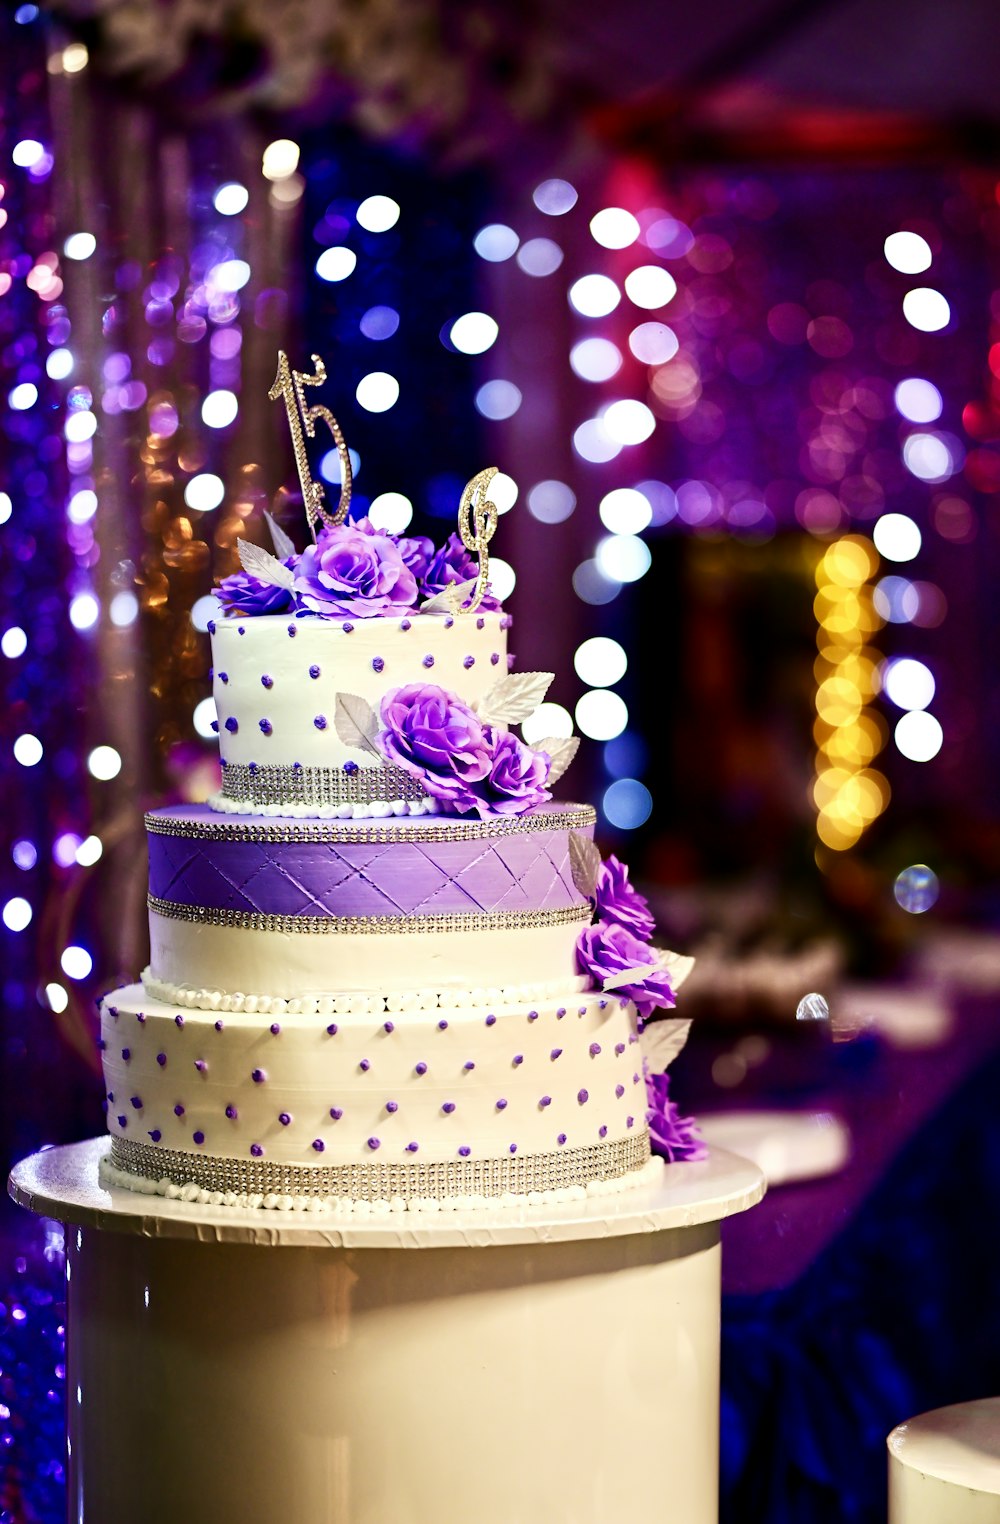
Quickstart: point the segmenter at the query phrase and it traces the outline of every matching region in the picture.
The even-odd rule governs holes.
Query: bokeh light
[[[101,781],[109,781],[117,777],[121,770],[122,764],[121,756],[115,748],[109,745],[99,745],[90,751],[87,761],[87,768],[92,777]]]
[[[895,706],[906,711],[926,709],[933,700],[936,688],[934,676],[927,664],[913,658],[902,657],[892,659],[885,664],[882,676],[883,690]]]
[[[921,533],[915,522],[905,514],[891,513],[881,516],[876,522],[871,534],[876,548],[885,559],[900,563],[908,562],[916,557],[921,548]]]
[[[262,159],[262,172],[265,178],[272,181],[280,181],[293,175],[298,167],[300,152],[299,147],[293,140],[279,139],[272,142],[265,148]]]
[[[629,346],[634,356],[644,364],[653,365],[663,364],[669,361],[679,352],[679,341],[673,329],[660,322],[650,321],[639,325],[631,331],[629,338]]]
[[[323,280],[329,283],[336,283],[347,279],[353,272],[357,263],[357,256],[352,250],[344,246],[333,246],[324,250],[317,259],[315,265],[316,274]]]
[[[546,479],[534,485],[527,494],[527,502],[528,510],[535,519],[542,523],[553,524],[563,522],[571,516],[576,505],[576,495],[568,484],[556,479]]]
[[[91,232],[78,232],[68,236],[64,242],[63,251],[66,257],[72,260],[81,262],[90,258],[96,250],[97,240]]]
[[[465,354],[475,355],[485,352],[495,343],[499,332],[498,323],[489,315],[482,312],[469,312],[456,319],[451,326],[449,335],[451,343],[455,349]]]
[[[917,762],[931,761],[939,752],[943,743],[943,731],[939,721],[934,716],[923,710],[913,710],[903,714],[896,724],[893,735],[897,750],[907,759]]]
[[[903,312],[908,323],[917,330],[925,332],[936,332],[945,328],[949,323],[951,314],[949,305],[945,297],[934,288],[920,287],[907,292],[903,299]]]
[[[618,287],[610,277],[599,273],[592,273],[584,276],[575,281],[569,291],[569,302],[582,317],[597,318],[609,315],[620,303],[621,293]]]
[[[884,243],[884,252],[887,262],[897,271],[908,274],[920,273],[928,268],[932,261],[932,252],[930,246],[923,237],[913,232],[899,231],[888,236]]]
[[[498,514],[504,514],[510,511],[517,501],[519,490],[517,483],[509,474],[502,472],[497,472],[490,484],[488,495],[497,510]],[[490,563],[492,567],[493,559],[491,555]]]
[[[480,229],[473,241],[473,246],[480,257],[491,263],[502,263],[516,254],[520,241],[519,237],[513,228],[501,223],[492,223]]]
[[[954,474],[956,464],[946,440],[936,433],[918,432],[908,436],[903,445],[903,460],[908,470],[920,480],[934,484],[943,482]]]
[[[563,179],[553,178],[541,182],[534,190],[532,199],[539,211],[550,216],[561,216],[572,210],[578,199],[578,193],[570,183]]]
[[[396,535],[403,534],[411,522],[413,514],[413,507],[409,498],[399,492],[388,492],[378,495],[371,503],[368,510],[368,518],[375,527]]]
[[[227,427],[235,421],[239,407],[238,399],[233,392],[225,389],[211,391],[204,399],[201,409],[202,420],[209,428],[218,429]]]
[[[84,947],[77,945],[69,945],[63,951],[60,958],[60,965],[64,973],[70,978],[76,981],[86,979],[93,970],[93,960],[91,955]]]
[[[398,380],[388,372],[374,371],[363,377],[358,384],[355,395],[360,406],[370,413],[382,413],[393,407],[398,399],[400,390]]]
[[[383,341],[392,337],[398,330],[400,321],[399,314],[393,307],[383,305],[370,308],[362,316],[359,323],[360,330],[365,337],[374,341]]]
[[[489,581],[492,593],[501,603],[505,602],[513,593],[516,583],[516,575],[512,566],[504,559],[491,555],[489,561]]]
[[[607,689],[593,689],[584,693],[578,701],[575,708],[576,725],[581,734],[595,740],[606,741],[620,734],[628,724],[628,712],[626,704],[620,695]]]
[[[200,701],[195,707],[192,714],[192,723],[197,734],[206,739],[212,740],[216,738],[216,733],[214,727],[218,722],[217,707],[214,697],[210,696]]]
[[[13,932],[20,932],[26,929],[32,919],[32,907],[26,899],[20,896],[14,896],[4,904],[2,914],[3,923],[7,929]]]
[[[576,650],[574,657],[574,667],[579,678],[590,688],[611,687],[622,679],[627,669],[628,663],[627,654],[619,642],[609,637],[596,636],[587,639]]]
[[[68,610],[70,622],[76,630],[81,632],[91,629],[97,624],[100,614],[100,606],[94,594],[88,591],[77,594],[71,599]]]
[[[546,738],[569,738],[574,734],[573,717],[565,707],[555,702],[545,701],[537,707],[535,711],[522,722],[521,729],[523,738],[528,745],[533,746]]]
[[[5,657],[12,660],[20,657],[26,651],[28,642],[26,632],[20,627],[15,625],[7,628],[0,637],[0,650]]]
[[[626,398],[611,403],[602,415],[602,421],[609,436],[620,444],[626,446],[639,444],[649,438],[656,428],[656,417],[646,404],[634,398]]]
[[[652,507],[647,497],[635,488],[616,488],[603,497],[599,505],[599,515],[606,528],[614,534],[633,535],[641,533],[652,521]]]
[[[672,275],[661,266],[647,265],[631,271],[625,279],[625,291],[632,304],[645,309],[657,309],[668,304],[677,293],[677,284]]]
[[[232,216],[237,215],[245,209],[249,201],[249,193],[246,187],[238,182],[230,181],[218,186],[213,196],[213,204],[216,211],[225,216]]]
[[[596,242],[607,249],[620,250],[634,243],[641,232],[639,221],[627,210],[617,207],[608,207],[598,212],[590,221],[590,231]]]
[[[924,424],[934,422],[940,417],[943,410],[943,401],[941,393],[933,383],[925,379],[917,377],[910,377],[899,382],[895,387],[894,396],[895,405],[900,414],[911,422]]]
[[[605,790],[602,801],[603,814],[610,824],[622,830],[636,829],[647,821],[652,811],[652,796],[644,784],[635,778],[619,778]]]
[[[37,766],[41,761],[44,754],[44,749],[40,740],[31,733],[25,733],[18,736],[14,741],[12,750],[15,759],[21,767],[30,768]]]
[[[576,375],[589,382],[603,382],[614,376],[620,369],[623,363],[621,351],[611,340],[600,337],[591,337],[576,343],[570,351],[570,365]]]
[[[897,904],[906,912],[912,914],[922,914],[931,909],[938,899],[940,890],[939,879],[932,869],[923,864],[914,864],[902,870],[897,876],[894,882],[893,891]]]
[[[563,250],[552,240],[541,236],[527,241],[517,250],[516,263],[522,271],[532,277],[541,278],[551,275],[560,267],[563,261]]]
[[[365,198],[357,208],[356,219],[359,225],[366,230],[373,233],[385,232],[393,227],[399,219],[401,210],[399,204],[393,199],[385,195],[377,194]]]
[[[184,502],[192,510],[198,512],[207,512],[216,509],[223,501],[225,494],[225,487],[222,478],[215,473],[205,472],[197,474],[190,479],[184,490]]]
[[[495,379],[482,385],[475,395],[474,404],[477,410],[482,416],[491,420],[498,421],[512,417],[521,406],[522,394],[519,388],[512,382],[501,379]]]

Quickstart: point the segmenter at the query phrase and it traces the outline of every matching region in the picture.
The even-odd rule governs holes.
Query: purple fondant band
[[[278,915],[343,916],[388,916],[560,909],[584,903],[572,880],[567,830],[540,830],[483,840],[422,842],[415,838],[373,844],[295,841],[200,840],[158,833],[149,835],[149,885],[152,896],[187,905]]]

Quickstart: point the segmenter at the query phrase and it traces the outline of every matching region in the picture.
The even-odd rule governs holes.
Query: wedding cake
[[[577,743],[559,738],[528,745],[513,730],[541,704],[551,675],[515,671],[506,646],[511,621],[490,594],[487,546],[498,522],[487,470],[468,483],[459,511],[459,530],[441,547],[349,518],[350,457],[327,410],[305,407],[302,388],[323,378],[290,371],[282,355],[273,395],[285,396],[313,541],[302,554],[271,520],[275,555],[241,541],[242,571],[220,583],[222,614],[210,630],[223,784],[208,804],[159,809],[148,814],[150,955],[143,978],[102,1001],[100,1038],[111,1146],[101,1170],[106,1183],[218,1205],[366,1212],[445,1209],[569,1198],[640,1184],[670,1159],[699,1156],[701,1140],[670,1103],[664,1070],[687,1030],[669,1011],[690,961],[654,949],[650,910],[616,858],[600,861],[591,807],[554,801],[552,791]],[[301,426],[311,436],[317,416],[329,424],[343,463],[341,502],[331,514],[309,472]]]

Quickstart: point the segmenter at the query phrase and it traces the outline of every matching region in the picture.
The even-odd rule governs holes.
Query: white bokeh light
[[[30,169],[39,163],[45,156],[44,146],[39,141],[32,139],[24,139],[17,142],[11,151],[11,160],[16,166]]]
[[[90,592],[82,592],[71,599],[68,612],[71,624],[79,631],[85,631],[94,627],[98,622],[100,611],[100,606],[96,597]]]
[[[564,706],[554,702],[546,701],[539,705],[537,709],[522,722],[521,729],[522,737],[528,746],[535,746],[539,741],[549,738],[570,738],[573,734],[573,717]]]
[[[655,430],[656,418],[647,405],[630,397],[612,403],[601,417],[608,435],[622,445],[636,445],[648,439]]]
[[[227,427],[235,421],[239,407],[238,399],[232,391],[225,389],[220,389],[209,392],[202,403],[201,414],[203,422],[209,427],[218,429]]]
[[[399,382],[390,372],[374,371],[363,377],[356,388],[356,398],[360,406],[371,413],[382,413],[394,406],[399,396]]]
[[[56,982],[50,982],[45,985],[45,996],[51,1010],[59,1015],[67,1009],[69,1001],[68,993],[62,985]]]
[[[489,581],[492,593],[497,600],[502,603],[513,593],[516,583],[516,575],[512,566],[506,560],[490,555],[489,564]]]
[[[924,424],[936,421],[941,415],[943,408],[942,395],[936,386],[928,380],[916,377],[910,377],[899,382],[895,388],[894,401],[898,412],[910,422]]]
[[[476,393],[474,403],[477,410],[483,417],[496,421],[504,420],[513,416],[521,406],[522,394],[519,388],[512,382],[501,379],[495,379],[483,384]]]
[[[217,187],[213,197],[214,209],[222,215],[229,216],[237,215],[245,209],[249,200],[249,193],[246,187],[238,182],[227,182]]]
[[[27,648],[28,641],[25,630],[18,626],[9,626],[0,638],[0,650],[5,657],[12,660],[20,657]]]
[[[890,513],[882,516],[876,521],[872,534],[875,547],[883,558],[900,564],[914,559],[921,549],[921,532],[916,523],[906,515],[898,513]]]
[[[93,777],[101,781],[109,781],[119,775],[122,765],[122,759],[117,750],[109,745],[99,745],[90,752],[87,763],[88,770]]]
[[[623,363],[621,352],[613,342],[605,338],[591,337],[576,343],[570,353],[570,365],[576,375],[589,382],[603,382],[617,374]]]
[[[584,735],[597,741],[607,741],[620,734],[626,728],[628,721],[628,711],[625,702],[618,694],[606,689],[594,689],[583,694],[575,707],[576,728]]]
[[[902,715],[895,727],[894,734],[895,745],[903,756],[915,762],[926,762],[932,760],[939,752],[943,743],[943,732],[939,721],[932,715],[922,710],[913,710]]]
[[[932,261],[932,251],[926,240],[914,232],[900,231],[887,236],[884,243],[884,252],[886,260],[893,268],[902,273],[911,274],[919,273],[929,268]]]
[[[620,304],[621,292],[613,280],[605,275],[596,273],[586,275],[580,278],[571,286],[568,294],[570,303],[577,312],[586,317],[595,318],[607,316]]]
[[[375,527],[396,535],[403,534],[411,522],[413,515],[413,507],[410,499],[403,494],[396,492],[387,492],[379,495],[371,502],[368,512],[368,518]]]
[[[616,207],[609,207],[601,210],[591,219],[590,230],[595,241],[605,248],[617,250],[627,247],[636,241],[641,231],[639,223],[633,214],[622,208]]]
[[[660,266],[649,265],[639,267],[629,273],[625,280],[625,292],[634,305],[646,309],[656,309],[664,306],[671,301],[677,291],[676,282],[671,274]]]
[[[84,839],[76,849],[75,858],[77,865],[87,867],[94,866],[101,858],[103,854],[103,846],[101,838],[93,834]]]
[[[56,380],[66,379],[72,372],[74,367],[74,356],[68,348],[60,347],[51,351],[46,360],[46,371],[50,378]]]
[[[96,493],[91,488],[81,488],[72,495],[67,506],[67,517],[72,523],[81,524],[89,522],[97,512],[98,500]]]
[[[24,733],[16,738],[13,744],[13,755],[18,764],[26,768],[31,768],[37,765],[41,761],[44,754],[44,749],[40,740],[32,734]]]
[[[493,477],[488,490],[488,496],[495,506],[499,515],[505,514],[512,509],[517,500],[519,489],[515,480],[505,472],[499,472]],[[492,556],[489,564],[492,565]]]
[[[638,325],[629,335],[629,346],[634,356],[645,364],[654,365],[666,363],[678,353],[679,341],[674,330],[667,325],[656,321],[651,321]]]
[[[64,242],[63,251],[66,257],[75,261],[84,261],[91,257],[95,251],[97,246],[96,238],[92,233],[81,231],[68,236]]]
[[[587,639],[577,649],[574,656],[574,667],[579,678],[591,688],[611,687],[622,679],[627,669],[628,661],[624,648],[614,639],[599,636]]]
[[[329,283],[339,282],[349,277],[353,272],[357,263],[357,256],[353,251],[345,246],[333,246],[324,250],[315,263],[316,274],[323,280]]]
[[[265,178],[274,181],[285,179],[294,174],[298,166],[300,154],[299,146],[291,139],[279,139],[272,142],[265,148],[262,158],[262,172]]]
[[[251,268],[247,261],[235,258],[222,261],[210,271],[209,281],[218,291],[226,293],[235,293],[247,285],[251,276]]]
[[[523,272],[535,278],[542,278],[552,274],[561,266],[564,258],[562,248],[552,240],[541,236],[526,241],[517,252],[516,263]]]
[[[589,559],[580,563],[573,572],[572,583],[575,594],[584,602],[593,606],[601,606],[612,602],[620,592],[621,584],[604,576],[594,559]]]
[[[634,535],[647,528],[652,519],[652,507],[648,499],[642,492],[632,488],[617,488],[605,495],[599,504],[599,515],[604,526],[612,533]]]
[[[501,223],[492,223],[480,229],[473,241],[474,249],[479,256],[491,264],[503,262],[514,256],[519,246],[519,236],[513,228]]]
[[[84,948],[78,945],[69,945],[63,951],[60,958],[60,966],[67,977],[77,980],[87,979],[93,968],[93,960],[89,952]]]
[[[97,418],[93,412],[85,409],[71,412],[64,423],[64,434],[67,441],[71,443],[83,443],[93,437],[97,429]]]
[[[615,458],[620,452],[622,448],[620,441],[612,438],[602,419],[595,418],[585,421],[573,433],[573,448],[581,458],[595,464],[601,464]]]
[[[26,929],[32,919],[32,909],[30,903],[21,896],[14,896],[4,904],[2,915],[4,925],[13,932],[20,932]]]
[[[560,216],[569,212],[578,201],[578,193],[570,183],[562,179],[552,178],[542,182],[535,188],[532,198],[535,205],[542,213],[552,216]]]
[[[914,658],[902,657],[885,662],[882,675],[883,690],[894,706],[907,711],[924,710],[932,703],[935,694],[936,686],[933,674],[926,664]]]
[[[391,229],[399,219],[401,207],[394,199],[384,195],[377,194],[365,198],[357,208],[356,219],[360,226],[369,232],[380,233]]]
[[[13,411],[27,411],[38,401],[38,391],[36,386],[29,382],[23,382],[14,386],[8,394],[8,404]]]
[[[117,628],[126,628],[132,625],[138,616],[139,608],[138,600],[135,594],[128,590],[122,590],[113,595],[109,604],[109,615],[111,624]]]
[[[189,508],[197,512],[205,512],[213,510],[223,502],[225,491],[223,480],[217,474],[207,472],[194,475],[186,485],[184,492],[184,501]]]
[[[945,328],[951,319],[950,307],[945,297],[935,289],[923,287],[913,289],[905,294],[903,301],[903,315],[913,328],[926,332],[936,332]]]
[[[0,492],[0,524],[6,523],[11,518],[13,510],[13,504],[9,495],[4,492]]]
[[[635,535],[610,534],[599,542],[595,552],[595,560],[600,573],[611,582],[630,583],[639,580],[649,569],[651,562],[651,554],[647,543]]]
[[[903,624],[911,622],[918,616],[920,605],[920,595],[914,584],[904,577],[891,575],[881,578],[873,590],[872,596],[873,606],[880,617],[891,623]]]
[[[211,621],[221,618],[223,613],[222,605],[217,597],[212,594],[205,594],[195,600],[190,612],[191,621],[194,628],[201,632],[206,632]]]
[[[903,443],[903,459],[908,470],[920,480],[933,484],[945,481],[955,473],[955,462],[947,443],[939,434],[919,432],[910,435]]]
[[[470,312],[461,316],[452,324],[449,335],[451,344],[459,351],[466,354],[480,354],[489,349],[496,341],[499,332],[498,323],[489,315],[482,312]]]
[[[576,495],[568,484],[556,479],[547,479],[538,483],[529,490],[527,497],[528,511],[540,522],[550,524],[563,522],[571,516],[576,505]]]
[[[209,697],[200,701],[195,707],[192,714],[192,723],[197,734],[206,739],[216,739],[216,732],[213,728],[213,722],[217,722],[217,706],[213,697]]]

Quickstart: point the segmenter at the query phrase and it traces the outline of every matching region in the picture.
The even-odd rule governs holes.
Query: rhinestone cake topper
[[[322,385],[327,379],[326,367],[320,356],[313,354],[311,359],[316,371],[312,375],[292,369],[284,351],[279,351],[276,378],[268,393],[270,400],[284,399],[308,525],[315,541],[319,522],[329,528],[342,524],[347,517],[352,491],[352,471],[349,452],[338,422],[328,408],[321,404],[306,406],[305,387]],[[326,505],[324,487],[311,476],[304,435],[314,439],[317,418],[327,424],[336,447],[341,466],[341,490],[337,510],[332,514]]]
[[[487,467],[470,480],[463,491],[458,514],[458,525],[460,537],[465,548],[476,553],[479,563],[477,576],[470,600],[463,605],[463,612],[471,613],[480,605],[487,589],[489,560],[487,546],[497,527],[498,509],[488,496],[489,486],[498,472],[498,467]]]

